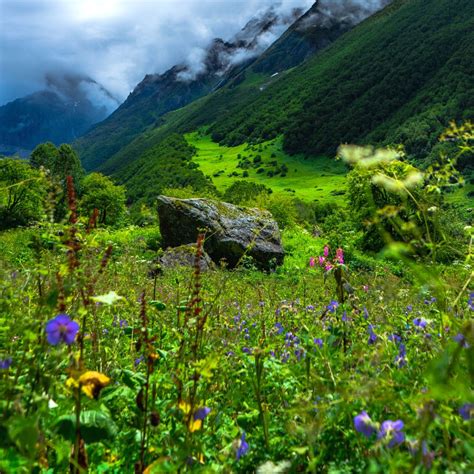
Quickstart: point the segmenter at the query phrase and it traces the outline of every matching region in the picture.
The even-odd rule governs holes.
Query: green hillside
[[[302,153],[313,156],[332,156],[340,143],[406,143],[408,152],[414,157],[425,158],[431,151],[439,135],[451,120],[461,120],[474,117],[474,28],[474,3],[468,0],[399,0],[362,23],[303,64],[273,78],[250,71],[239,85],[230,85],[164,117],[158,127],[150,128],[109,159],[100,169],[112,174],[142,155],[146,150],[159,144],[171,132],[186,133],[197,130],[200,126],[209,125],[213,140],[228,146],[268,141],[284,134],[283,148],[289,153]]]
[[[428,152],[440,133],[452,119],[460,120],[474,116],[474,28],[474,3],[469,0],[409,0],[398,2],[345,35],[324,51],[237,110],[231,109],[213,125],[211,132],[215,140],[232,145],[248,140],[255,141],[264,140],[284,132],[284,149],[290,153],[333,154],[340,143],[383,142],[397,141],[403,136],[409,135],[409,144],[415,144],[409,151],[421,157]],[[415,124],[422,120],[421,131]]]
[[[126,167],[118,176],[120,181],[127,184],[128,196],[131,201],[144,201],[152,204],[163,189],[169,187],[184,187],[189,186],[195,189],[213,189],[213,187],[191,160],[194,154],[194,148],[188,144],[181,135],[170,135],[158,146],[150,149],[138,160]]]
[[[220,146],[211,140],[209,136],[199,132],[194,132],[186,135],[186,139],[196,150],[193,161],[199,165],[199,169],[212,180],[218,190],[224,192],[237,179],[243,179],[267,186],[276,192],[299,198],[306,201],[316,201],[325,202],[337,200],[345,193],[345,178],[346,170],[343,164],[326,157],[319,157],[315,159],[309,159],[302,155],[290,156],[283,151],[281,138],[262,143],[255,146],[244,144],[233,147]]]

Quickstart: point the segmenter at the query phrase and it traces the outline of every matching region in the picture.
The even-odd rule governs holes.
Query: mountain
[[[72,141],[89,129],[92,125],[104,119],[108,113],[104,100],[108,103],[116,103],[115,99],[101,86],[92,79],[87,77],[75,75],[49,75],[46,79],[46,89],[15,100],[0,107],[0,151],[8,154],[21,149],[31,150],[40,143],[48,141],[58,144]]]
[[[474,116],[474,64],[472,60],[474,53],[474,3],[467,0],[398,0],[342,37],[332,45],[263,91],[256,91],[243,102],[227,107],[211,125],[213,139],[228,146],[248,141],[260,141],[283,134],[285,151],[292,153],[304,153],[308,155],[334,155],[340,143],[407,143],[411,154],[419,158],[429,154],[439,135],[451,120],[465,120]],[[211,98],[206,108],[215,108]]]
[[[177,65],[163,74],[147,75],[117,111],[75,143],[86,169],[99,168],[113,156],[118,153],[137,136],[148,128],[160,125],[162,116],[168,112],[178,109],[223,87],[236,88],[243,82],[262,76],[275,76],[303,62],[319,50],[327,46],[373,11],[353,4],[352,0],[345,0],[346,8],[341,10],[327,8],[328,0],[316,2],[303,16],[301,10],[294,10],[288,17],[280,17],[272,9],[253,19],[230,41],[215,39],[203,53],[202,58],[198,58],[190,64]],[[379,0],[378,4],[385,3],[389,0]]]
[[[252,19],[231,41],[225,41],[219,38],[214,39],[206,49],[200,51],[186,63],[177,65],[162,74],[149,74],[139,83],[121,106],[109,117],[75,143],[86,169],[95,169],[146,129],[159,123],[160,117],[169,112],[180,108],[224,85],[228,80],[236,75],[265,49],[268,36],[277,37],[282,28],[286,28],[302,12],[296,9],[289,17],[281,17],[270,9],[257,18]]]
[[[140,135],[101,166],[102,171],[119,174],[148,149],[158,146],[167,134],[189,132],[206,125],[215,141],[228,146],[246,142],[257,143],[283,135],[284,151],[312,156],[324,155],[333,156],[340,143],[406,144],[408,154],[415,159],[424,160],[435,155],[439,136],[452,120],[461,121],[474,118],[474,28],[474,3],[469,0],[396,0],[381,11],[373,15],[298,66],[274,77],[245,71],[247,77],[236,86],[231,83],[182,109],[166,115],[157,126]]]

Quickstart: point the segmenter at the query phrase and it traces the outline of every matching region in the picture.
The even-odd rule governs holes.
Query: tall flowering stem
[[[333,272],[336,283],[336,291],[338,302],[343,305],[345,298],[345,293],[344,286],[347,282],[346,273],[347,275],[347,267],[345,264],[343,248],[337,248],[334,257],[330,260],[330,248],[327,244],[324,248],[323,255],[317,258],[313,257],[310,258],[310,267],[314,267],[317,260],[320,266],[325,270],[325,277]]]
[[[68,176],[66,180],[68,205],[70,213],[68,230],[66,234],[66,241],[69,275],[76,278],[82,305],[84,309],[77,341],[79,346],[79,358],[75,361],[71,371],[77,374],[82,372],[84,368],[84,336],[87,326],[87,317],[97,281],[104,272],[112,253],[112,245],[107,248],[95,274],[86,274],[77,271],[80,266],[80,254],[82,247],[81,241],[78,237],[78,230],[76,225],[78,221],[77,202],[72,176]],[[71,469],[72,473],[78,473],[87,468],[87,460],[84,440],[82,439],[80,418],[82,407],[81,399],[82,383],[80,379],[74,390],[75,398],[75,416],[76,426],[75,441],[71,458]],[[60,313],[65,311],[65,293],[61,274],[57,273],[57,279],[60,296],[58,301]],[[96,323],[91,335],[94,346],[94,354],[98,354],[97,341],[97,325]],[[89,230],[94,226],[94,217],[89,223]]]
[[[263,383],[264,377],[264,355],[261,351],[257,350],[255,352],[255,364],[256,378],[255,389],[257,402],[261,421],[264,434],[264,438],[265,444],[267,451],[269,448],[269,430],[268,423],[267,414],[266,410],[264,406],[264,400],[262,390]]]
[[[143,421],[141,433],[140,457],[136,467],[136,472],[143,472],[145,465],[145,457],[147,438],[148,420],[150,377],[154,368],[154,363],[157,357],[153,347],[153,341],[150,337],[148,329],[148,319],[146,309],[146,304],[145,291],[143,291],[140,297],[141,308],[140,315],[142,329],[140,338],[138,342],[139,346],[144,346],[144,354],[147,362],[146,379],[145,383],[137,397],[137,404],[143,413]]]
[[[207,313],[203,313],[203,308],[201,294],[201,261],[202,259],[205,234],[199,233],[196,245],[196,251],[194,261],[193,286],[190,314],[191,313],[196,321],[196,329],[194,337],[194,341],[191,350],[191,358],[193,362],[197,362],[199,358],[199,348],[201,344],[203,336],[204,328],[207,318]],[[189,423],[195,406],[198,383],[200,377],[196,368],[193,374],[193,384],[190,396],[190,402],[191,410],[188,416],[188,425]]]

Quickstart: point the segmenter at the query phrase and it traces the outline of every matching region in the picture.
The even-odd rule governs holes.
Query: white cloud
[[[123,100],[146,73],[162,72],[181,61],[198,61],[199,51],[215,37],[231,38],[255,15],[273,6],[281,13],[288,14],[296,7],[307,9],[313,4],[313,0],[97,0],[0,0],[0,104],[40,89],[44,84],[44,75],[49,72],[77,73],[89,76],[105,86],[114,95]]]

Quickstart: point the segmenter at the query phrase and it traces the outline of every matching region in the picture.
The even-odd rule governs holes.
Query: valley
[[[1,0],[0,5],[0,143],[0,303],[0,474],[231,474],[474,473],[474,0],[298,0],[74,1]]]
[[[347,171],[343,163],[327,157],[317,157],[291,156],[286,154],[282,148],[282,137],[255,145],[244,144],[233,147],[228,147],[214,142],[203,130],[185,135],[187,142],[197,150],[191,161],[198,164],[201,171],[210,178],[220,192],[224,192],[235,180],[242,179],[264,185],[276,192],[307,201],[326,202],[341,202],[345,191],[345,176]]]

